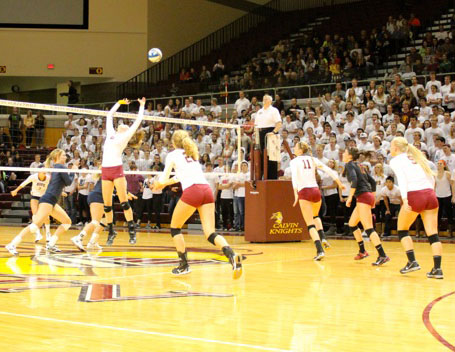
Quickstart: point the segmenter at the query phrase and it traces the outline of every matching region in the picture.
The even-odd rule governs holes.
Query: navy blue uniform
[[[62,193],[64,187],[71,185],[73,181],[74,177],[74,173],[57,172],[52,174],[48,187],[44,195],[40,198],[39,203],[45,203],[52,204],[54,207]],[[66,169],[65,165],[59,164],[55,164],[53,168],[60,169]]]
[[[354,196],[357,197],[363,193],[368,192],[376,192],[376,183],[374,179],[367,173],[363,172],[357,162],[351,161],[345,165],[346,171],[346,175],[349,182],[351,183],[351,187],[356,189]]]
[[[103,204],[104,203],[103,199],[102,190],[102,181],[100,180],[98,180],[95,186],[91,192],[89,193],[87,201],[89,206],[90,206],[91,203],[99,203]]]

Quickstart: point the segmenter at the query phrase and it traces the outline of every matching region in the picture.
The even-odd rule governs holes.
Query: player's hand
[[[455,195],[453,196],[452,197],[451,202],[454,203],[455,203]]]
[[[155,181],[153,184],[153,188],[152,189],[153,191],[157,191],[162,190],[165,186],[165,184],[161,184],[159,181]]]
[[[126,105],[130,104],[130,101],[126,98],[122,99],[117,102],[122,105]]]
[[[407,199],[403,199],[403,201],[402,208],[403,208],[407,211],[412,211],[412,208],[409,206],[408,201]]]
[[[72,169],[78,169],[79,167],[79,160],[75,160],[73,163]]]
[[[61,194],[63,197],[67,197],[69,195],[65,192],[61,192],[63,193]]]
[[[127,196],[128,200],[135,200],[139,198],[133,194],[129,192],[128,192]]]
[[[386,210],[385,214],[388,215],[390,215],[391,214],[389,210]]]
[[[141,106],[145,106],[146,100],[145,96],[144,98],[143,96],[142,99],[137,99]]]
[[[351,205],[352,201],[352,197],[348,197],[348,199],[346,201],[346,207],[348,207],[348,209]]]
[[[345,190],[346,188],[346,186],[340,182],[338,182],[338,186],[341,190]]]
[[[12,190],[14,191],[11,191],[11,194],[14,198],[16,196],[18,192],[16,190]]]

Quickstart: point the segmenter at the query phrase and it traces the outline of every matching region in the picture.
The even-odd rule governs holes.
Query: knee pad
[[[309,231],[313,228],[316,229],[315,225],[308,225],[307,229],[308,227],[308,231]]]
[[[428,236],[428,238],[430,245],[434,244],[435,243],[440,242],[438,234],[434,234],[430,236]]]
[[[372,228],[368,229],[366,229],[365,232],[368,236],[372,236],[371,235],[375,230]]]
[[[405,237],[409,236],[409,234],[407,230],[399,230],[398,233],[398,237],[400,241]]]
[[[34,233],[38,231],[39,229],[37,225],[33,223],[32,222],[29,226],[30,231]]]
[[[95,220],[94,220],[92,220],[91,223],[92,224],[96,227],[97,226],[101,224],[97,221]]]
[[[215,245],[215,240],[217,236],[220,236],[216,233],[212,233],[207,239],[211,244]]]
[[[124,211],[129,210],[131,208],[129,202],[127,201],[122,203],[121,202],[121,206]]]
[[[181,234],[181,229],[171,228],[171,236],[174,237],[180,234]]]
[[[63,230],[68,231],[71,227],[71,223],[69,224],[61,224],[61,226],[65,229]]]
[[[349,226],[350,233],[352,234],[359,229],[358,226]]]
[[[111,207],[113,206],[104,206],[104,212],[107,213],[111,212],[113,208]]]

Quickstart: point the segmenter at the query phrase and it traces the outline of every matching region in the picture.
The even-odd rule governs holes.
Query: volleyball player
[[[15,189],[10,193],[14,198],[20,190],[24,188],[29,184],[32,183],[32,187],[30,192],[31,198],[30,203],[30,207],[33,215],[35,215],[38,209],[39,200],[44,194],[48,186],[51,176],[43,172],[41,172],[32,174],[25,180]],[[46,242],[49,242],[51,236],[50,229],[50,220],[48,216],[44,221],[44,225],[46,234]],[[35,243],[39,242],[43,238],[39,229],[36,232]]]
[[[87,235],[92,235],[90,240],[87,245],[87,249],[93,249],[102,250],[102,248],[98,242],[99,235],[103,230],[106,225],[102,222],[104,214],[104,206],[102,190],[102,182],[99,178],[99,174],[94,174],[93,178],[96,183],[94,187],[90,192],[87,199],[88,204],[90,209],[90,213],[92,221],[86,224],[81,232],[77,235],[71,238],[71,240],[76,247],[81,251],[85,251],[83,244],[83,238]],[[128,199],[132,199],[137,197],[128,192]]]
[[[356,199],[356,205],[352,213],[348,223],[350,231],[354,236],[359,246],[359,252],[354,259],[359,260],[363,259],[369,256],[368,252],[365,249],[361,231],[357,226],[360,221],[364,229],[377,250],[379,255],[376,261],[371,264],[375,266],[380,266],[391,260],[386,254],[383,248],[379,237],[373,227],[373,223],[371,210],[375,204],[375,198],[376,184],[375,180],[358,165],[357,161],[359,157],[359,152],[357,148],[347,148],[343,154],[343,162],[346,163],[345,167],[347,178],[351,185],[349,196],[346,202],[346,206],[350,207],[354,195]]]
[[[46,247],[50,252],[61,252],[55,245],[59,236],[66,232],[71,226],[71,220],[67,214],[61,206],[57,204],[58,200],[62,193],[64,187],[70,185],[74,177],[73,173],[55,172],[51,179],[44,195],[40,198],[37,213],[33,216],[32,223],[25,228],[5,247],[11,254],[16,255],[18,254],[16,247],[22,240],[23,236],[31,233],[35,233],[49,215],[56,219],[61,223],[50,240]],[[44,166],[48,169],[53,161],[53,168],[58,169],[65,169],[66,155],[64,151],[60,149],[54,149],[47,158]],[[79,164],[76,160],[72,168],[77,169]]]
[[[397,137],[392,140],[390,152],[393,158],[390,162],[390,165],[397,178],[398,186],[400,190],[403,203],[398,216],[398,221],[397,225],[398,235],[408,258],[408,262],[405,267],[400,270],[400,273],[404,274],[415,271],[420,270],[420,266],[416,260],[413,246],[413,242],[408,232],[410,227],[419,215],[421,216],[424,226],[433,254],[434,268],[426,275],[429,278],[443,279],[443,273],[441,268],[442,254],[442,246],[438,236],[438,212],[439,204],[434,189],[435,181],[433,172],[430,168],[424,155],[416,148],[408,143],[406,139],[401,137]]]
[[[316,179],[316,168],[322,169],[325,172],[336,182],[341,189],[344,187],[341,183],[336,173],[317,159],[308,154],[309,148],[305,142],[298,142],[294,147],[294,153],[297,157],[290,161],[290,165],[292,177],[292,183],[294,191],[295,199],[293,206],[295,206],[299,203],[303,217],[308,228],[309,233],[317,249],[317,253],[313,260],[320,261],[325,255],[321,240],[322,235],[323,242],[327,242],[324,238],[323,226],[321,220],[318,215],[321,205],[321,194]]]
[[[177,130],[172,137],[172,143],[175,149],[167,155],[164,171],[159,178],[154,184],[154,189],[161,189],[169,185],[179,182],[182,183],[183,193],[175,208],[171,221],[171,233],[180,261],[180,265],[172,270],[172,274],[179,275],[187,274],[190,272],[184,238],[181,233],[181,229],[187,220],[194,212],[197,208],[199,214],[204,234],[208,241],[222,250],[224,255],[228,258],[233,268],[233,276],[235,280],[242,275],[242,260],[241,256],[235,253],[224,238],[215,232],[215,206],[213,192],[204,176],[199,159],[198,147],[185,130]],[[172,169],[175,169],[176,177],[169,179]]]
[[[119,125],[116,132],[113,125],[113,114],[117,111],[121,104],[129,104],[128,99],[119,100],[108,113],[106,121],[106,136],[103,148],[102,171],[102,190],[107,223],[109,232],[108,236],[107,245],[112,245],[113,241],[116,236],[113,226],[113,219],[112,196],[115,188],[128,224],[129,240],[130,244],[136,244],[136,231],[133,219],[133,212],[127,198],[127,182],[123,172],[122,154],[124,150],[140,125],[142,121],[144,113],[145,98],[139,99],[140,107],[138,116],[131,127],[123,124]]]

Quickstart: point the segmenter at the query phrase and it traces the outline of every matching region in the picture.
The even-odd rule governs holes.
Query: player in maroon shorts
[[[114,228],[113,218],[112,197],[115,186],[115,188],[128,224],[128,230],[130,238],[129,243],[136,244],[136,234],[135,225],[133,219],[133,212],[128,201],[127,192],[127,182],[123,170],[122,154],[129,141],[131,140],[142,121],[144,114],[144,107],[146,98],[138,99],[140,106],[138,116],[132,126],[120,124],[115,131],[113,121],[113,115],[122,104],[129,104],[128,99],[120,100],[112,107],[107,116],[106,121],[106,136],[103,148],[103,153],[101,174],[102,184],[102,190],[106,220],[108,224],[108,236],[107,245],[111,246],[116,235]]]
[[[181,230],[186,221],[194,212],[197,209],[199,213],[204,234],[208,241],[222,250],[224,255],[228,258],[233,268],[233,275],[234,279],[238,279],[242,274],[242,260],[241,256],[235,253],[224,238],[215,232],[215,206],[213,193],[202,171],[199,161],[198,147],[185,130],[178,130],[172,135],[172,140],[175,150],[168,154],[166,158],[165,169],[159,178],[154,184],[154,190],[161,189],[177,182],[181,182],[183,193],[174,210],[171,221],[171,233],[180,261],[180,265],[172,270],[173,275],[182,275],[190,273],[185,242]],[[177,177],[169,178],[173,168]]]
[[[398,217],[397,229],[399,238],[406,252],[408,258],[408,262],[405,267],[399,271],[404,274],[421,269],[415,258],[412,240],[408,232],[410,227],[419,215],[421,216],[431,247],[433,254],[434,266],[427,276],[429,278],[443,279],[443,273],[441,268],[442,256],[442,245],[439,239],[438,232],[438,212],[439,204],[434,189],[434,174],[430,168],[424,155],[416,148],[408,143],[406,139],[401,137],[397,137],[392,140],[391,147],[391,154],[393,158],[390,163],[390,165],[397,178],[398,185],[403,201]]]
[[[317,253],[313,260],[320,261],[325,255],[323,244],[325,243],[327,249],[329,246],[323,235],[323,230],[322,223],[318,215],[321,205],[321,194],[316,181],[316,168],[322,169],[325,172],[337,182],[340,188],[344,187],[341,183],[336,173],[317,159],[307,154],[309,151],[309,146],[303,142],[297,142],[294,147],[294,153],[297,157],[290,162],[290,166],[292,175],[292,182],[295,196],[294,207],[299,203],[303,217],[308,228],[309,233],[317,249]]]
[[[360,221],[366,233],[377,250],[379,255],[376,261],[371,264],[375,266],[380,266],[391,260],[386,254],[383,248],[379,237],[373,227],[373,223],[371,210],[375,204],[375,198],[376,184],[375,180],[358,165],[357,160],[359,157],[359,152],[357,148],[347,148],[343,155],[343,160],[346,164],[345,168],[348,181],[352,184],[349,196],[346,202],[346,206],[350,207],[353,197],[356,196],[356,206],[354,209],[349,221],[349,228],[359,245],[359,252],[354,259],[359,260],[363,259],[369,255],[365,249],[360,229],[357,226]]]

